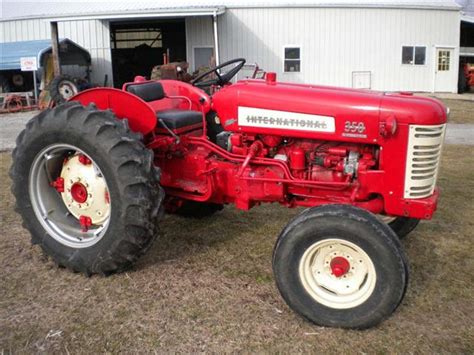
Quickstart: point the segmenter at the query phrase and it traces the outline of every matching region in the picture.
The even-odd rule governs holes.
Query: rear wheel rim
[[[66,100],[70,99],[72,97],[78,93],[78,91],[76,85],[72,82],[68,80],[63,80],[59,83],[58,88],[58,90],[62,98]]]
[[[299,276],[305,290],[315,301],[325,306],[335,309],[346,309],[356,307],[365,302],[373,293],[376,283],[376,273],[374,265],[367,253],[355,244],[346,240],[335,239],[326,239],[316,242],[307,249],[300,260],[299,267]]]
[[[92,246],[101,240],[108,229],[111,213],[111,204],[108,186],[104,176],[96,163],[80,149],[74,146],[66,144],[54,144],[43,149],[35,158],[30,170],[28,187],[32,207],[39,222],[52,238],[64,245],[74,248],[84,248]],[[81,168],[79,161],[82,156],[85,163]],[[58,187],[62,180],[63,188]]]

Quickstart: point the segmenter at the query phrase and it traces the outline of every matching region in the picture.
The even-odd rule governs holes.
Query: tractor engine
[[[334,142],[294,139],[270,135],[258,136],[247,136],[242,134],[227,132],[221,132],[217,137],[217,144],[230,153],[247,156],[252,150],[256,150],[255,156],[268,157],[283,162],[287,165],[293,177],[304,180],[346,182],[356,178],[359,169],[366,170],[376,165],[376,147],[368,145],[346,144]]]
[[[245,157],[240,163],[237,178],[226,175],[226,180],[238,185],[244,185],[241,190],[255,188],[249,195],[249,203],[240,205],[238,200],[245,200],[245,194],[237,194],[234,200],[239,208],[250,208],[254,201],[276,201],[288,206],[315,206],[331,203],[347,203],[366,209],[374,213],[429,219],[435,210],[438,193],[435,186],[447,115],[446,108],[438,101],[405,93],[387,93],[299,84],[277,82],[274,75],[267,75],[265,80],[244,80],[222,89],[212,96],[212,108],[216,113],[224,131],[217,136],[216,143],[234,156]],[[254,191],[264,191],[254,199]]]

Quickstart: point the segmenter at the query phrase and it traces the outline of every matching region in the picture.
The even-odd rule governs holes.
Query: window
[[[301,70],[301,56],[300,58],[301,52],[299,47],[285,47],[284,50],[284,72],[300,72]]]
[[[426,59],[426,47],[422,46],[403,46],[402,49],[402,64],[413,65],[425,65]]]
[[[215,65],[214,54],[214,48],[212,47],[195,47],[194,50],[194,70],[207,70]]]
[[[117,28],[111,31],[112,48],[115,49],[129,49],[139,47],[137,46],[147,45],[152,48],[162,48],[162,34],[161,29],[152,27],[145,27],[143,28]]]
[[[438,53],[438,71],[449,71],[450,69],[450,51],[448,50],[439,50]]]

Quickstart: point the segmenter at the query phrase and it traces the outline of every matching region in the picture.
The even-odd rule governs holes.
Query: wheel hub
[[[105,180],[89,158],[81,154],[76,154],[64,162],[60,176],[64,182],[64,189],[61,196],[67,208],[71,214],[79,220],[83,221],[87,219],[92,225],[99,225],[104,223],[110,215],[110,207],[109,194]]]
[[[82,183],[78,182],[75,182],[71,187],[70,192],[73,199],[75,201],[80,204],[86,202],[88,195],[87,189],[86,188]]]
[[[342,257],[336,257],[331,260],[330,265],[331,270],[333,275],[337,277],[340,277],[344,275],[348,272],[350,268],[350,264],[346,258]]]

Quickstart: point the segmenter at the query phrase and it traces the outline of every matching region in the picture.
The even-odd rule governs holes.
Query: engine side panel
[[[249,80],[239,82],[221,90],[213,96],[213,107],[216,111],[225,130],[237,132],[279,135],[281,136],[307,138],[324,140],[353,141],[369,143],[376,143],[379,138],[379,112],[380,104],[383,94],[366,91],[346,90],[280,83],[268,84],[262,80]]]

